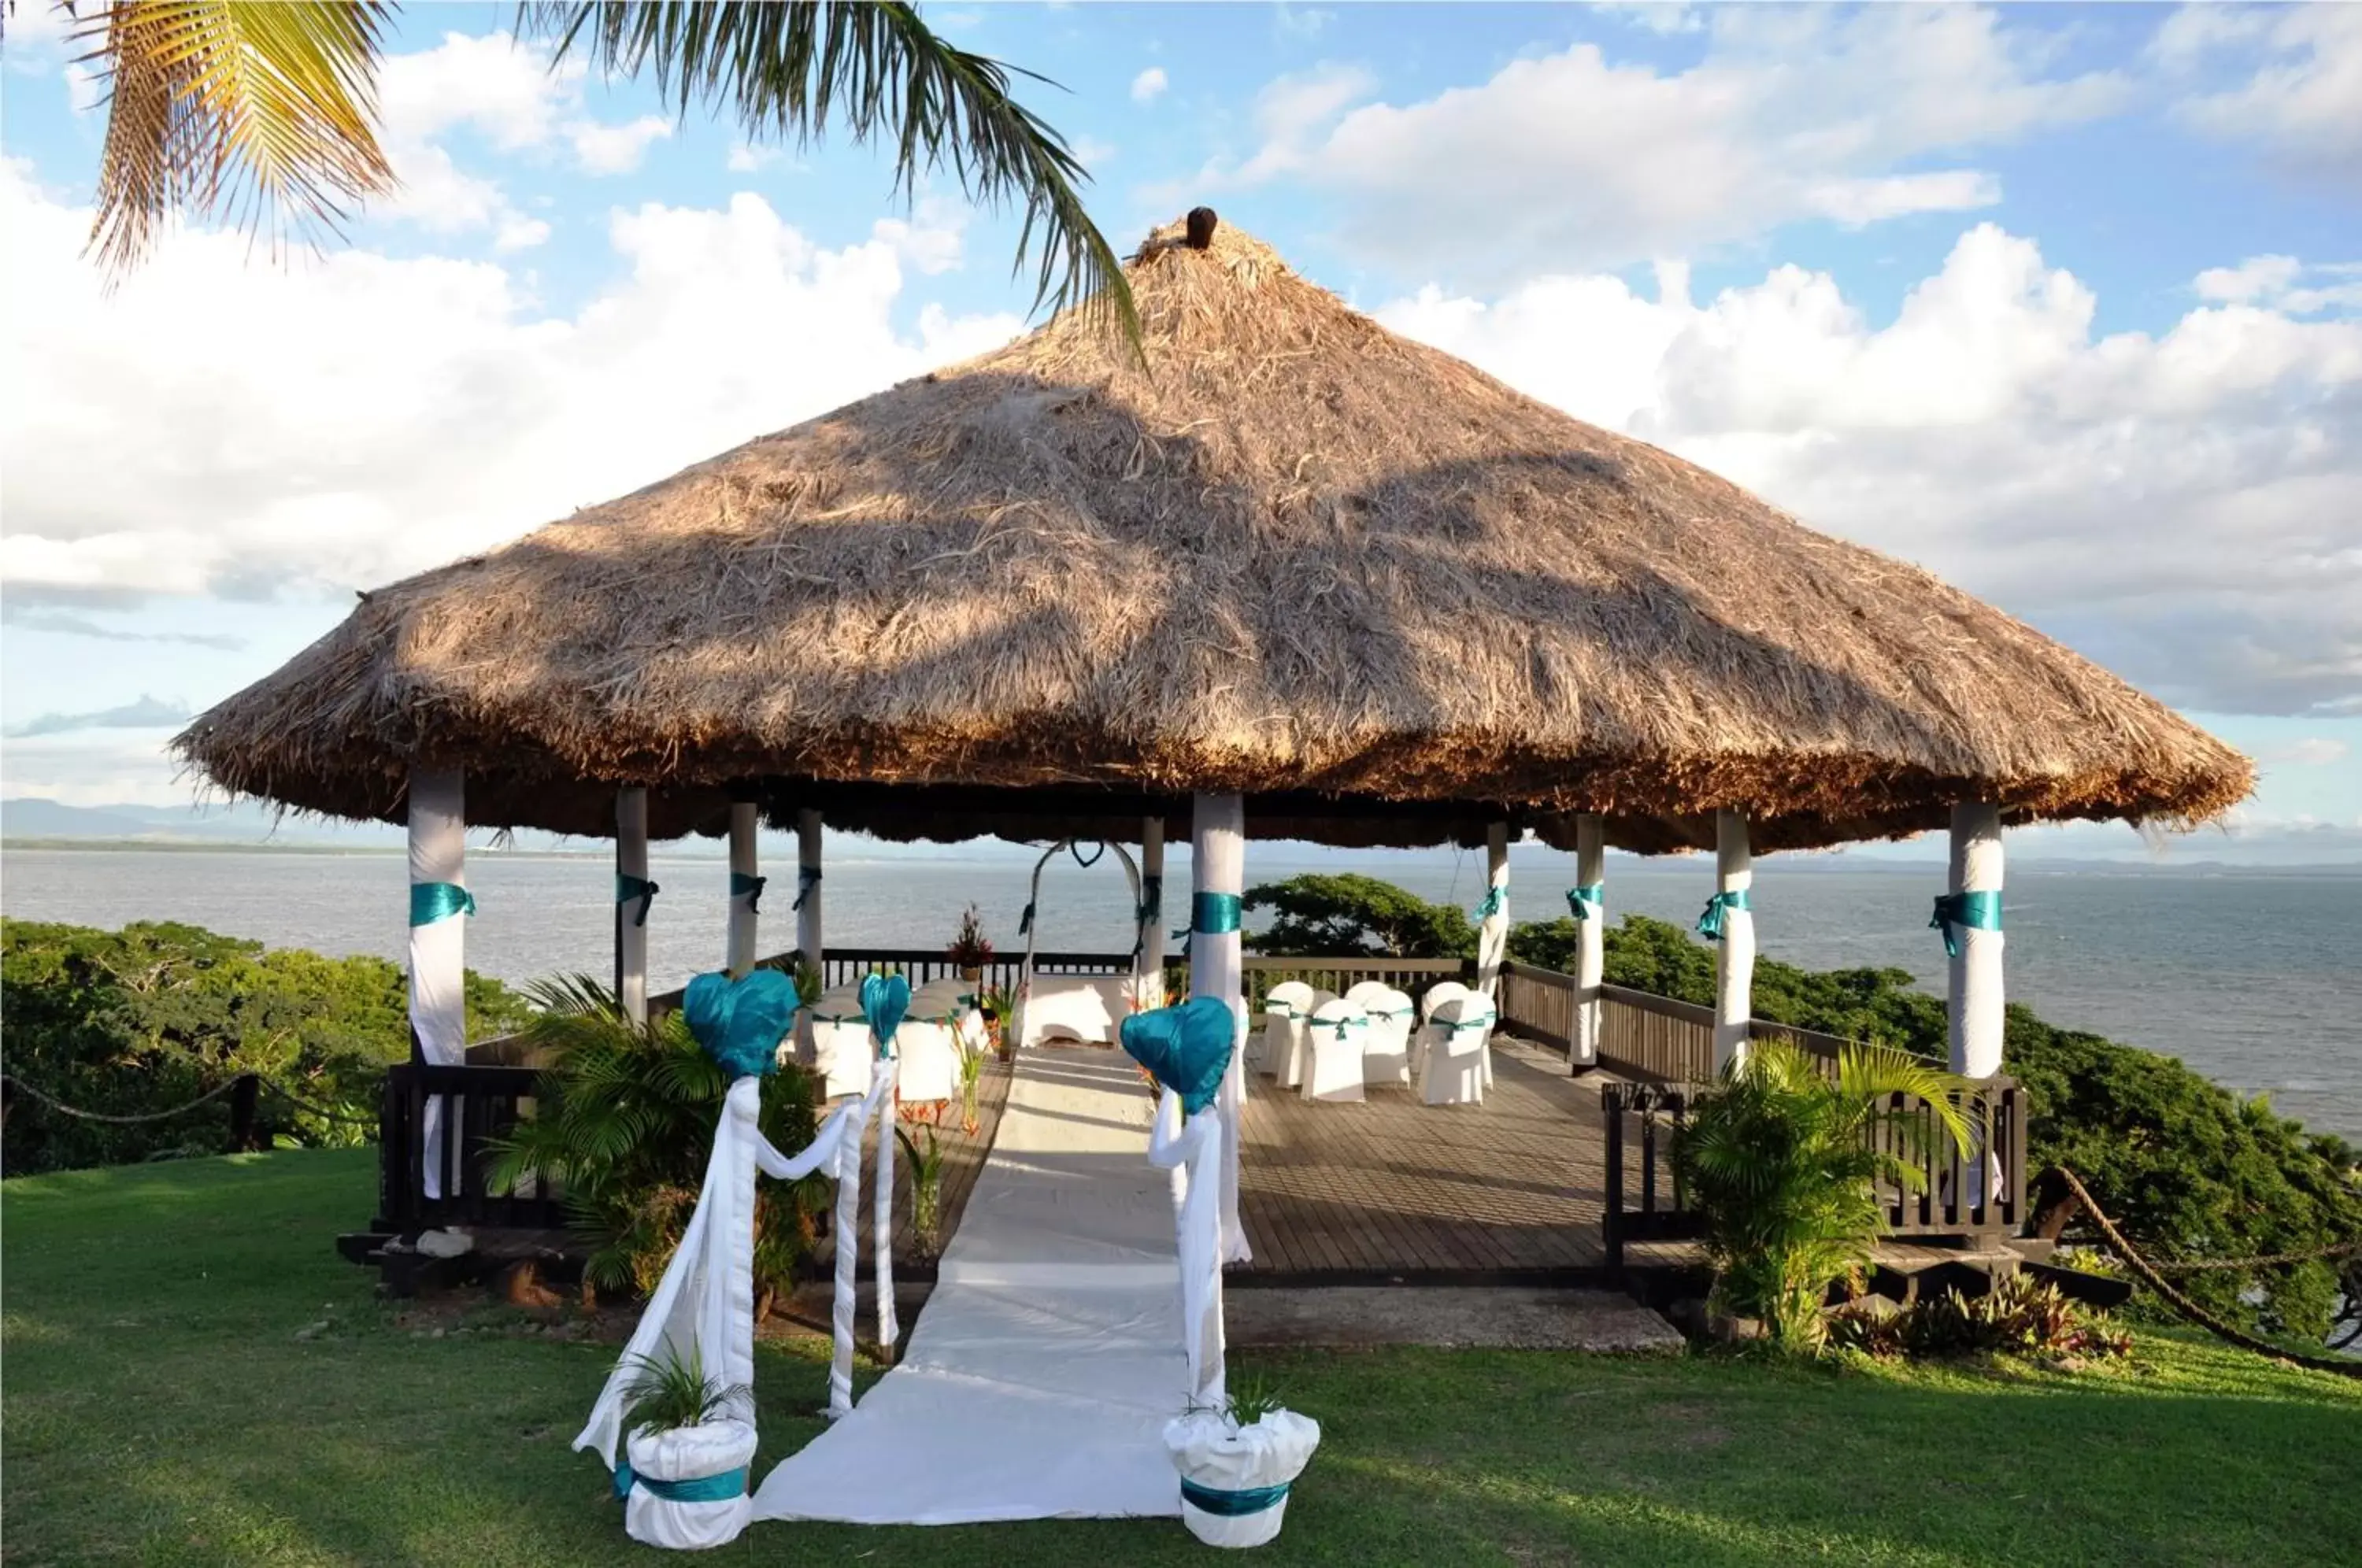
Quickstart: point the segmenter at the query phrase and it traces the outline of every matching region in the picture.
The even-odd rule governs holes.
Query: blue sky
[[[1822,527],[1912,559],[2010,610],[2189,712],[2265,765],[2238,831],[2257,841],[2306,827],[2362,849],[2362,7],[1779,8],[1177,6],[928,6],[952,37],[1055,80],[1026,93],[1095,171],[1094,213],[1117,244],[1203,201],[1361,307],[1571,411],[1705,462]],[[562,71],[504,36],[511,6],[417,5],[402,17],[384,77],[389,149],[405,183],[325,256],[276,265],[224,234],[182,235],[111,296],[77,255],[101,125],[48,16],[29,2],[11,28],[0,120],[10,403],[0,480],[0,790],[89,803],[184,798],[160,750],[162,713],[202,707],[266,672],[341,616],[354,591],[501,539],[1010,335],[1031,303],[1008,269],[1016,230],[938,178],[905,207],[867,149],[747,148],[732,126]]]

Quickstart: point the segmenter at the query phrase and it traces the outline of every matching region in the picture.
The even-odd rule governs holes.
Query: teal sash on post
[[[800,867],[798,877],[798,893],[790,907],[792,911],[799,912],[804,906],[809,894],[822,882],[822,869],[816,867]]]
[[[1193,897],[1191,930],[1194,933],[1222,934],[1240,931],[1242,920],[1242,900],[1241,895],[1223,892],[1198,892]]]
[[[638,907],[634,917],[635,926],[645,926],[653,899],[660,889],[658,884],[646,878],[618,872],[616,878],[615,903],[623,904],[637,901]]]
[[[767,881],[766,877],[732,871],[730,875],[730,894],[734,899],[742,896],[748,898],[749,913],[759,913],[759,899]]]
[[[476,903],[469,890],[457,884],[443,882],[412,883],[409,922],[413,927],[429,924],[455,915],[471,915],[476,912]]]
[[[1942,931],[1948,955],[1957,956],[1959,951],[1959,933],[1961,929],[2003,930],[2002,893],[1995,890],[1948,893],[1936,898],[1929,927]]]
[[[1604,883],[1596,882],[1578,886],[1567,890],[1566,897],[1572,917],[1578,922],[1593,918],[1604,912]]]
[[[1472,911],[1472,919],[1480,923],[1500,913],[1506,902],[1507,889],[1504,887],[1496,886],[1489,888],[1485,897],[1475,911]]]
[[[1725,933],[1725,917],[1727,911],[1749,910],[1750,906],[1748,889],[1740,889],[1735,890],[1716,893],[1708,901],[1694,928],[1698,933],[1715,941],[1722,940]]]

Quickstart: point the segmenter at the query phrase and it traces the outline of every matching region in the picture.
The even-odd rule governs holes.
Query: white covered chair
[[[822,1079],[822,1099],[832,1100],[849,1095],[866,1095],[871,1084],[875,1050],[866,1019],[860,1007],[857,993],[841,989],[823,994],[810,1009],[813,1046],[813,1067]]]
[[[1333,997],[1317,1007],[1308,1024],[1308,1063],[1299,1089],[1305,1099],[1356,1103],[1365,1099],[1363,1063],[1368,1020],[1358,1006]]]
[[[966,988],[956,979],[928,983],[913,993],[911,1009],[895,1034],[895,1050],[900,1066],[896,1088],[896,1099],[902,1105],[946,1102],[957,1097],[962,1044],[959,1033],[966,1006],[962,999]]]
[[[1482,1102],[1485,1084],[1484,1059],[1496,1015],[1490,1001],[1480,995],[1471,994],[1444,1001],[1435,1009],[1425,1033],[1429,1037],[1420,1074],[1420,1094],[1425,1104],[1437,1105]]]
[[[1415,1082],[1421,1082],[1427,1048],[1432,1037],[1431,1022],[1436,1010],[1446,1002],[1461,999],[1472,994],[1469,987],[1455,981],[1445,981],[1429,988],[1421,997],[1418,1006],[1418,1023],[1412,1035],[1412,1074]]]
[[[1131,1008],[1131,981],[1129,976],[1034,974],[1023,1010],[1023,1048],[1063,1042],[1115,1044],[1120,1022]]]
[[[1363,998],[1360,1003],[1368,1020],[1363,1055],[1363,1080],[1368,1085],[1399,1085],[1412,1082],[1411,1041],[1418,1021],[1417,1008],[1409,995],[1383,987]]]
[[[1249,1067],[1268,1074],[1277,1074],[1281,1065],[1292,1058],[1296,1049],[1296,1038],[1313,1006],[1314,989],[1309,984],[1300,981],[1286,981],[1271,987],[1264,1005],[1264,1027],[1255,1041],[1251,1043]]]
[[[1290,1021],[1290,1027],[1285,1037],[1286,1049],[1270,1064],[1270,1071],[1278,1088],[1301,1088],[1310,1069],[1311,1021],[1322,1007],[1341,1000],[1333,992],[1308,988],[1309,993],[1299,1014]]]
[[[1343,999],[1367,1010],[1374,998],[1387,992],[1392,988],[1385,981],[1373,978],[1357,982],[1341,994]]]

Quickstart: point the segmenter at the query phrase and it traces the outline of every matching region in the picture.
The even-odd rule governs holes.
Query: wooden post
[[[1220,1204],[1223,1262],[1247,1262],[1253,1255],[1238,1217],[1238,1158],[1245,1089],[1242,1051],[1246,1021],[1242,987],[1241,900],[1243,891],[1243,814],[1241,796],[1234,794],[1198,794],[1193,801],[1193,886],[1190,958],[1191,995],[1219,998],[1232,1010],[1236,1021],[1232,1056],[1218,1099],[1223,1127]]]
[[[1717,894],[1725,900],[1721,914],[1722,933],[1716,950],[1716,990],[1714,1059],[1717,1074],[1744,1058],[1748,1046],[1755,941],[1751,911],[1744,904],[1751,885],[1751,860],[1746,815],[1732,810],[1716,812]]]
[[[1486,825],[1487,888],[1479,933],[1477,988],[1485,997],[1497,1000],[1500,973],[1509,927],[1508,899],[1508,823],[1498,820]]]
[[[625,786],[617,793],[616,899],[614,912],[614,943],[617,999],[625,1017],[638,1023],[646,1021],[646,920],[652,915],[651,900],[639,889],[648,878],[647,800],[644,787]]]
[[[807,808],[798,812],[799,871],[795,910],[797,916],[797,944],[806,962],[817,967],[823,964],[822,889],[821,880],[822,854],[822,817],[819,810]]]
[[[726,966],[733,977],[742,977],[752,971],[758,956],[758,900],[761,883],[757,874],[757,806],[753,801],[734,801],[730,808],[728,849],[730,878]]]
[[[1604,935],[1606,918],[1604,901],[1604,819],[1597,814],[1578,815],[1576,858],[1577,891],[1585,907],[1580,924],[1576,966],[1575,1017],[1570,1049],[1571,1071],[1586,1072],[1597,1065],[1603,1009],[1600,989],[1604,975]]]
[[[1954,895],[1989,895],[1992,926],[1964,919],[1952,922],[1948,932],[1952,945],[1948,977],[1949,1064],[1952,1071],[1969,1077],[1988,1078],[2003,1070],[2004,1010],[2003,955],[2004,933],[1999,927],[1998,908],[2003,882],[2003,850],[1998,808],[1991,804],[1959,804],[1951,808],[1948,890]]]
[[[1137,936],[1141,944],[1142,1009],[1152,1010],[1164,1005],[1164,973],[1166,937],[1162,890],[1164,869],[1164,823],[1162,816],[1153,815],[1142,819],[1142,902]]]
[[[231,1125],[228,1147],[232,1153],[250,1151],[260,1147],[256,1126],[259,1081],[255,1074],[243,1074],[237,1077],[231,1094]]]

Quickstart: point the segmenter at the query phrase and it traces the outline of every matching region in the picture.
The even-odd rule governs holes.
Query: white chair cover
[[[1309,1068],[1300,1087],[1304,1099],[1321,1101],[1357,1102],[1365,1099],[1363,1062],[1367,1020],[1359,1008],[1341,999],[1331,999],[1316,1008],[1307,1030],[1309,1044]]]
[[[1310,1041],[1309,1021],[1321,1007],[1340,1000],[1334,993],[1307,987],[1309,992],[1300,1010],[1291,1020],[1285,1039],[1286,1049],[1272,1065],[1271,1069],[1276,1086],[1286,1088],[1299,1088],[1304,1082],[1310,1066],[1309,1054]]]
[[[1479,993],[1470,993],[1438,1005],[1426,1031],[1428,1041],[1420,1078],[1421,1098],[1429,1105],[1482,1102],[1485,1084],[1484,1058],[1495,1015],[1491,1003]]]
[[[1134,983],[1130,976],[1036,975],[1030,981],[1032,988],[1024,1006],[1021,1045],[1030,1047],[1060,1039],[1109,1045],[1115,1043],[1120,1022],[1131,1005]]]
[[[1437,1008],[1448,1001],[1473,994],[1469,987],[1454,981],[1445,981],[1429,988],[1419,999],[1418,1023],[1411,1034],[1411,1070],[1413,1083],[1423,1084],[1427,1049],[1432,1035],[1429,1025]]]
[[[904,1020],[895,1033],[896,1053],[900,1060],[898,1100],[905,1105],[948,1101],[957,1096],[962,1049],[957,1035],[957,1014],[950,1011],[937,1018],[922,1018],[915,1012]]]
[[[1363,1055],[1363,1080],[1369,1085],[1399,1085],[1412,1082],[1411,1041],[1418,1020],[1417,1008],[1408,994],[1383,987],[1360,1001],[1368,1021]]]
[[[810,1010],[814,1069],[822,1077],[823,1100],[866,1094],[871,1083],[876,1053],[867,1021],[855,998],[838,993],[825,995]]]
[[[1259,1037],[1251,1040],[1249,1067],[1275,1076],[1293,1055],[1300,1021],[1308,1017],[1314,1001],[1314,988],[1303,981],[1286,981],[1270,988],[1264,1005],[1265,1026]]]
[[[1357,982],[1341,994],[1343,999],[1367,1010],[1373,999],[1393,989],[1386,981],[1373,978]]]

